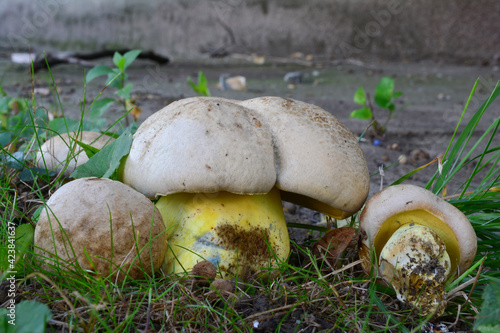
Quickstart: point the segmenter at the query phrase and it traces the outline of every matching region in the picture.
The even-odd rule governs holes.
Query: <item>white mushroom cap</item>
[[[164,224],[160,214],[151,201],[143,195],[124,184],[113,180],[96,178],[82,178],[70,182],[58,189],[47,201],[47,209],[43,209],[36,226],[34,239],[35,251],[40,259],[51,265],[55,265],[55,254],[59,258],[58,263],[71,269],[76,260],[82,269],[91,270],[105,277],[120,268],[118,280],[122,280],[127,272],[133,278],[140,278],[144,276],[142,269],[148,274],[160,268],[167,249],[167,242]],[[88,261],[87,256],[91,259],[93,265]]]
[[[44,169],[52,170],[58,173],[65,167],[68,159],[70,160],[64,174],[68,176],[80,165],[81,165],[88,161],[88,157],[81,147],[75,142],[75,139],[96,148],[101,149],[115,139],[98,132],[84,131],[78,133],[72,132],[71,136],[67,133],[52,137],[41,146],[41,150],[37,153],[36,160],[38,167]]]
[[[335,117],[330,113],[317,106],[303,102],[275,97],[259,97],[239,103],[254,111],[271,128],[275,150],[277,181],[276,185],[282,192],[283,200],[290,201],[319,211],[337,218],[345,218],[357,212],[362,206],[365,201],[369,191],[369,173],[364,155],[354,135]]]
[[[364,155],[353,134],[331,114],[319,107],[303,102],[275,97],[265,97],[242,101],[208,97],[194,97],[174,102],[151,116],[141,125],[135,135],[130,153],[120,174],[123,181],[149,197],[179,192],[209,192],[226,191],[242,194],[266,194],[275,184],[281,191],[283,199],[308,207],[338,218],[344,218],[358,211],[366,199],[369,189],[369,175]]]
[[[188,98],[171,104],[149,117],[139,128],[135,134],[131,150],[120,173],[122,180],[150,198],[179,192],[206,193],[225,191],[240,194],[263,194],[269,192],[275,183],[274,155],[271,134],[269,130],[252,111],[225,99],[211,98]]]
[[[456,273],[457,268],[461,274],[473,263],[477,248],[477,240],[475,232],[469,220],[461,211],[449,203],[425,189],[414,185],[395,185],[387,188],[375,194],[366,204],[360,216],[360,230],[362,234],[362,245],[359,256],[370,259],[370,250],[375,250],[377,258],[392,234],[402,225],[412,223],[423,225],[432,229],[444,242],[451,261],[451,273]],[[365,264],[365,270],[370,271]]]

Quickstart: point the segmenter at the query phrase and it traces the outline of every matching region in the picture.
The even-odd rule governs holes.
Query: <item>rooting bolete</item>
[[[163,262],[167,246],[165,227],[160,214],[151,201],[142,194],[122,183],[116,181],[91,177],[74,180],[60,187],[49,199],[39,218],[35,230],[34,242],[37,254],[46,268],[57,265],[71,269],[77,266],[106,277],[111,275],[121,281],[126,275],[138,279],[144,277],[144,273],[150,274],[160,268]]]
[[[67,165],[64,174],[68,176],[80,165],[84,164],[88,161],[88,157],[81,147],[74,141],[77,140],[99,149],[101,149],[115,139],[99,132],[85,131],[80,132],[65,133],[58,136],[55,136],[46,141],[42,146],[36,157],[36,161],[39,168],[59,172]]]
[[[371,253],[375,254],[377,264],[376,271],[379,277],[394,288],[399,300],[415,308],[423,315],[441,316],[446,307],[444,285],[447,280],[464,272],[473,262],[477,248],[477,239],[471,224],[465,215],[454,206],[425,189],[412,185],[395,185],[387,188],[377,193],[368,200],[361,214],[359,227],[362,237],[359,255],[364,259],[363,266],[368,273],[371,268]]]
[[[120,171],[121,180],[149,197],[158,199],[156,204],[166,224],[170,247],[163,266],[166,272],[188,271],[199,261],[208,260],[220,269],[223,277],[246,276],[279,260],[287,259],[289,251],[289,239],[281,202],[280,191],[287,199],[337,217],[350,216],[361,207],[368,193],[368,174],[364,157],[353,135],[329,113],[317,107],[290,100],[270,98],[245,102],[216,98],[197,97],[181,100],[171,104],[149,117],[137,130],[130,152]]]

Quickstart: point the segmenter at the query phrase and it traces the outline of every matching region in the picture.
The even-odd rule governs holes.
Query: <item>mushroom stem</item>
[[[167,273],[189,271],[198,261],[207,260],[220,269],[222,276],[229,278],[237,275],[242,278],[248,277],[263,267],[269,267],[276,259],[285,260],[289,252],[289,238],[278,189],[274,188],[269,193],[262,195],[242,195],[226,192],[219,192],[210,194],[198,193],[177,193],[161,197],[156,204],[164,220],[167,230],[167,236],[169,240],[169,246],[162,269]]]
[[[447,306],[444,297],[444,283],[450,274],[451,262],[445,244],[431,228],[412,223],[400,227],[390,238],[382,250],[379,259],[379,271],[386,282],[392,285],[397,294],[399,300],[417,308],[421,315],[433,315],[438,316],[442,314]]]

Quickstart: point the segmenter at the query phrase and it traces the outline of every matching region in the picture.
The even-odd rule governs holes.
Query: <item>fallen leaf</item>
[[[334,267],[335,267],[341,258],[342,253],[349,247],[355,248],[357,245],[356,230],[352,227],[342,227],[340,228],[334,229],[327,232],[313,247],[313,253],[318,256],[323,255],[329,263]]]
[[[132,100],[126,100],[126,104],[127,110],[130,110],[130,114],[131,114],[135,121],[137,121],[142,111]]]

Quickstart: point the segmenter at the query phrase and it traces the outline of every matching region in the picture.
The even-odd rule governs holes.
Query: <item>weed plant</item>
[[[51,271],[41,266],[34,253],[29,231],[19,232],[16,241],[20,250],[16,255],[15,298],[17,305],[23,300],[36,302],[39,307],[31,311],[30,319],[38,318],[36,332],[56,330],[87,332],[244,332],[254,331],[311,332],[324,330],[334,332],[415,332],[445,325],[452,331],[477,329],[485,332],[497,326],[495,300],[500,299],[500,163],[500,146],[495,146],[500,119],[496,119],[476,142],[472,141],[479,121],[500,92],[498,85],[488,99],[474,114],[471,121],[457,129],[443,158],[423,167],[436,167],[436,172],[426,187],[449,201],[468,216],[479,238],[479,251],[474,265],[457,280],[446,286],[449,305],[444,316],[435,321],[420,317],[398,301],[393,290],[378,283],[377,278],[363,273],[355,248],[348,248],[339,263],[332,263],[323,252],[313,252],[310,244],[292,243],[292,251],[288,261],[264,270],[250,281],[235,281],[232,292],[201,286],[187,273],[175,276],[158,273],[148,279],[117,282],[109,278],[97,276],[76,266],[69,271],[54,267]],[[47,137],[70,131],[80,131],[96,125],[85,118],[99,102],[98,96],[91,106],[82,105],[81,118],[75,121],[63,117],[49,121],[46,110],[37,109],[35,98],[29,102],[4,96],[6,108],[0,111],[7,124],[0,133],[1,146],[0,173],[1,198],[0,213],[0,245],[3,251],[8,249],[9,225],[15,224],[18,230],[25,225],[36,226],[37,215],[48,197],[67,180],[63,176],[38,169],[33,161],[35,152]],[[0,330],[6,327],[5,318],[9,297],[0,295]],[[124,132],[123,117],[102,131],[109,133]],[[4,291],[9,285],[7,263],[3,261],[1,286]],[[446,191],[449,182],[460,182],[459,190],[453,194]],[[24,111],[13,116],[13,103],[19,103]],[[465,177],[459,173],[474,164],[473,171]],[[422,167],[401,178],[397,183],[404,182]],[[94,155],[94,161],[107,158],[100,152]],[[107,176],[112,177],[115,170],[105,170]],[[485,148],[477,152],[482,141]],[[354,227],[357,222],[354,216],[351,221]]]

